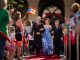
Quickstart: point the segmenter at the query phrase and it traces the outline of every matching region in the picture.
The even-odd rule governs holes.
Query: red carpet
[[[28,57],[24,60],[60,60],[60,57],[55,56],[57,57],[51,56],[30,56],[32,57]]]

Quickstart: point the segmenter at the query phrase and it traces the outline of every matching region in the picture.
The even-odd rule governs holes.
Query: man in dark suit
[[[42,50],[42,37],[43,25],[39,22],[41,21],[35,21],[33,25],[32,32],[33,37],[34,35],[34,47],[36,50],[36,54],[39,55],[40,53],[41,48]]]
[[[57,19],[54,24],[56,25],[54,26],[53,27],[54,34],[53,32],[54,39],[53,37],[54,43],[54,52],[55,56],[60,56],[60,47],[62,34],[62,31],[59,25],[59,21]]]

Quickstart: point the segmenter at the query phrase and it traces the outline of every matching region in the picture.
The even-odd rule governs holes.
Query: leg
[[[33,40],[32,39],[30,43],[31,47],[30,49],[31,53],[32,55],[34,51],[34,44],[35,44]]]
[[[40,37],[38,40],[38,48],[37,46],[38,49],[37,50],[39,55],[40,53],[41,48],[42,50],[42,42]]]
[[[54,54],[59,56],[60,54],[60,45],[57,41],[57,43],[55,43],[54,48]]]
[[[37,45],[38,46],[37,38],[34,38],[34,49],[36,50],[36,54],[39,52],[37,51],[38,49]]]
[[[20,60],[21,51],[21,47],[16,44],[16,48],[18,57]]]
[[[6,41],[5,39],[0,37],[0,60],[3,60],[4,58],[4,54]]]
[[[71,49],[71,60],[76,60],[77,58],[77,57],[76,54],[77,56],[76,49],[76,45],[73,46],[72,44]]]
[[[15,50],[13,45],[10,45],[8,48],[9,55],[8,56],[8,60],[14,60],[14,58]]]

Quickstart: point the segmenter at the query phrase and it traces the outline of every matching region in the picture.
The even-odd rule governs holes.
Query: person
[[[29,47],[28,45],[29,49],[28,50],[30,51],[26,51],[26,47],[25,46],[25,50],[24,48],[25,52],[29,53],[33,53],[33,46],[34,40],[32,34],[31,36],[32,27],[33,25],[31,20],[29,20],[25,22],[24,31],[25,31],[26,39],[29,40],[28,43],[29,41]],[[29,39],[27,39],[27,38],[28,38]]]
[[[73,16],[71,19],[71,21],[73,21],[72,25],[75,29],[76,32],[80,33],[79,30],[80,32],[80,27],[79,29],[80,25],[80,5],[77,3],[73,3],[71,7],[71,9]]]
[[[14,16],[14,20],[13,23],[14,21],[13,25],[15,28],[15,37],[17,42],[22,46],[22,39],[24,31],[24,27],[22,22],[21,19],[21,13],[18,11],[17,10]],[[21,59],[20,54],[21,56],[21,47],[17,44],[16,43],[16,47],[18,58],[19,59]]]
[[[53,40],[54,38],[54,55],[59,57],[60,55],[60,47],[62,34],[62,30],[59,24],[59,21],[57,20],[55,20],[54,24],[55,24],[52,29],[53,32],[54,30],[53,36],[54,36]]]
[[[78,3],[73,3],[71,7],[71,12],[72,10],[73,17],[71,17],[70,21],[70,25],[72,29],[71,34],[72,35],[71,38],[71,60],[74,60],[72,59],[76,60],[77,59],[77,55],[75,54],[77,54],[76,49],[76,44],[77,46],[76,42],[78,41],[78,42],[80,41],[76,40],[77,34],[76,36],[76,32],[79,36],[80,34],[80,18],[79,20],[80,16],[80,12],[79,7],[80,7]],[[74,50],[74,51],[73,52],[73,50]]]
[[[10,19],[9,18],[9,14],[7,10],[6,11],[7,5],[7,0],[0,0],[0,31],[3,32],[7,37],[8,35],[8,24]],[[6,40],[0,33],[0,60],[3,60],[4,56],[5,44],[6,44]]]
[[[14,40],[15,38],[15,28],[13,26],[9,26],[9,38],[12,43],[11,45],[7,40],[6,44],[8,52],[7,55],[7,60],[14,60],[15,48]]]
[[[64,37],[63,35],[64,41],[64,47],[65,51],[64,52],[68,60],[69,56],[69,34],[70,36],[69,31],[69,24],[70,20],[69,17],[65,17],[65,22],[63,27],[62,28],[63,33]]]
[[[26,35],[31,34],[32,28],[32,22],[33,21],[29,20],[25,22],[25,28],[24,28]]]
[[[14,11],[15,12],[13,8],[11,9],[9,9],[9,14],[13,20]]]
[[[51,34],[51,32],[50,32],[52,29],[51,25],[49,25],[50,21],[50,19],[48,18],[45,19],[44,32],[42,38],[42,43],[43,51],[44,55],[53,55],[53,50],[54,52],[53,45],[53,40]]]
[[[36,54],[39,55],[40,55],[40,51],[42,48],[42,38],[41,34],[43,26],[43,25],[40,24],[40,19],[39,21],[38,16],[36,20],[33,24],[33,26],[31,34],[33,35],[34,39],[34,49],[36,49]]]

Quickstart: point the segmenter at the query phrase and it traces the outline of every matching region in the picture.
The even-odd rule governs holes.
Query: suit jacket
[[[36,22],[35,24],[34,22],[31,34],[35,36],[33,37],[36,38],[41,38],[41,34],[43,32],[39,29],[43,28],[43,24],[39,24],[39,26]],[[37,32],[41,33],[37,35]],[[33,34],[33,33],[34,33],[35,34]]]
[[[54,26],[53,25],[52,30],[55,32],[53,34],[54,38],[54,42],[60,42],[61,40],[62,34],[63,36],[62,30],[60,26],[57,28]]]

